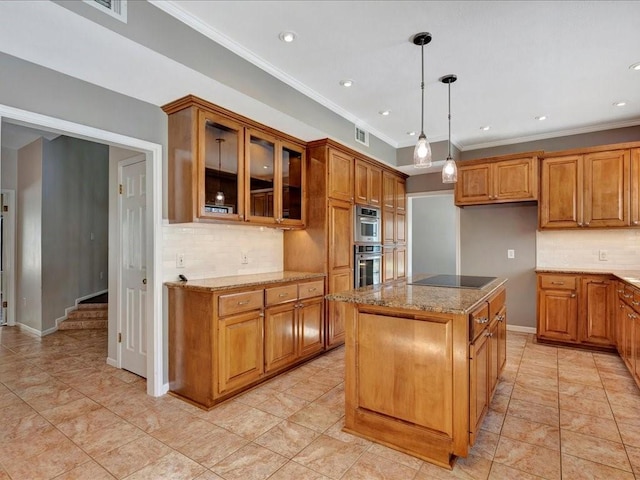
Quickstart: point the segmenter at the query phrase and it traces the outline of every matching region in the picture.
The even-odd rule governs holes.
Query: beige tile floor
[[[145,380],[105,365],[106,332],[66,331],[39,338],[20,332],[16,327],[0,327],[0,479],[160,479],[237,480],[272,479],[415,480],[438,479],[629,479],[640,478],[640,393],[618,356],[537,345],[531,335],[508,333],[508,363],[476,444],[467,458],[458,461],[452,473],[407,455],[341,432],[343,409],[343,349],[338,349],[212,410],[206,412],[170,396],[155,398],[145,395]]]

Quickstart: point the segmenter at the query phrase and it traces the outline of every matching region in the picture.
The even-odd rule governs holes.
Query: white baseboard
[[[36,335],[40,337],[44,336],[43,332],[34,328],[21,323],[17,323],[14,325],[20,328],[20,329],[32,334]]]
[[[536,328],[532,327],[528,327],[515,325],[509,325],[508,323],[507,327],[507,331],[510,331],[522,333],[526,333],[535,334],[536,332]]]
[[[107,357],[106,363],[111,366],[117,368],[118,368],[117,364],[117,360],[113,359],[114,358]]]
[[[170,384],[166,383],[162,385],[161,391],[161,395],[163,395],[169,392],[169,385]]]

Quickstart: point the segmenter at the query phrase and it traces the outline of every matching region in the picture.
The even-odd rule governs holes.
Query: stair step
[[[87,329],[107,329],[107,318],[88,318],[74,319],[68,318],[60,323],[58,326],[59,331],[60,330]]]
[[[108,310],[102,309],[93,310],[85,309],[81,309],[79,310],[74,310],[68,313],[67,318],[70,319],[108,319]]]
[[[78,310],[104,310],[108,309],[108,303],[81,303],[77,305]]]

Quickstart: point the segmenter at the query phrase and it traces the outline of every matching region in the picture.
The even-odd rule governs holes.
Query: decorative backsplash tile
[[[538,231],[536,237],[537,267],[574,267],[598,269],[640,269],[640,230],[634,229],[610,229],[608,230],[574,230]],[[605,261],[600,261],[601,251],[604,251]]]
[[[180,273],[191,279],[195,279],[233,275],[276,272],[283,270],[283,231],[271,228],[241,225],[207,224],[168,224],[163,226],[163,281],[176,281]],[[184,255],[184,268],[177,268],[177,255]],[[248,264],[242,264],[242,254],[246,254]]]

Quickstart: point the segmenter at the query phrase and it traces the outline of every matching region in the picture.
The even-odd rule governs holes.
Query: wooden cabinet
[[[612,350],[616,344],[615,320],[616,316],[615,303],[616,283],[609,275],[582,275],[557,273],[539,273],[537,277],[538,285],[538,313],[537,334],[538,340],[585,346],[594,346]]]
[[[509,202],[534,201],[538,199],[538,157],[543,152],[532,152],[521,154],[458,162],[458,181],[455,185],[455,204],[459,206]]]
[[[496,390],[498,380],[506,362],[506,290],[502,287],[486,301],[481,303],[469,316],[470,348],[469,346],[470,364],[470,445],[474,444],[485,414]]]
[[[203,286],[190,287],[177,284],[168,284],[169,312],[169,383],[171,393],[204,408],[208,408],[287,369],[324,350],[326,329],[324,311],[324,278],[280,281],[266,288],[242,287],[212,291]]]
[[[622,282],[618,282],[617,291],[618,294],[616,303],[618,335],[618,352],[639,388],[640,386],[640,289]]]
[[[328,167],[327,171],[328,179],[328,197],[335,199],[353,203],[354,199],[354,186],[353,181],[354,159],[352,155],[347,154],[335,149],[328,150]]]
[[[600,147],[591,151],[554,156],[548,156],[542,160],[541,177],[541,188],[539,208],[540,229],[565,228],[609,228],[633,226],[630,216],[632,195],[630,191],[631,175],[631,153],[630,149],[604,150]]]
[[[630,152],[630,182],[629,180],[630,188],[630,226],[640,226],[640,148],[633,148]]]
[[[382,202],[382,169],[356,157],[355,162],[355,203],[360,204],[379,207]]]
[[[234,222],[245,221],[261,225],[295,227],[304,227],[306,179],[304,156],[306,151],[304,142],[193,96],[187,96],[164,106],[163,110],[168,114],[169,131],[168,160],[168,207],[169,221],[173,223],[190,222]]]
[[[383,197],[382,220],[383,266],[382,282],[406,277],[406,254],[407,232],[406,223],[406,182],[404,178],[385,171],[382,176],[383,180],[382,199]]]

